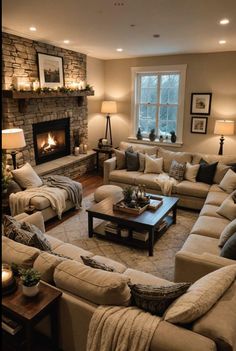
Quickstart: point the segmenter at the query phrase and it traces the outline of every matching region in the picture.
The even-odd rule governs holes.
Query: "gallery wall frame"
[[[191,133],[202,134],[206,134],[207,132],[208,117],[192,117],[191,124]]]
[[[192,93],[191,96],[191,101],[190,114],[193,115],[210,115],[211,109],[212,93]]]

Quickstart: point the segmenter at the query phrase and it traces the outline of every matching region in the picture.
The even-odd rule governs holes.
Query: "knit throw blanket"
[[[95,311],[90,322],[87,343],[87,351],[148,351],[150,348],[151,341],[155,331],[161,319],[135,307],[111,306],[99,306]]]
[[[170,196],[172,192],[172,189],[174,185],[178,184],[178,181],[172,177],[165,173],[160,173],[155,180],[156,182],[160,187],[163,195]]]

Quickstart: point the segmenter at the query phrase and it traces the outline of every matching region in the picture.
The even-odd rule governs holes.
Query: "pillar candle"
[[[83,146],[83,153],[86,154],[87,154],[87,145],[85,143]]]
[[[76,147],[75,146],[74,151],[75,156],[78,156],[80,152],[80,147]]]

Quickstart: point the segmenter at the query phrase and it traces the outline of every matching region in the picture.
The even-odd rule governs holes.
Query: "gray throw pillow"
[[[125,169],[126,167],[126,162],[125,151],[134,152],[133,151],[133,149],[131,145],[130,147],[128,147],[124,152],[123,150],[121,151],[122,150],[113,149],[113,150],[115,154],[116,160],[116,169],[121,170],[121,169]]]
[[[226,226],[222,232],[219,239],[219,243],[218,245],[219,247],[223,247],[227,240],[235,233],[236,229],[236,219],[233,220],[233,221],[226,225]]]
[[[223,247],[221,251],[220,256],[230,259],[236,260],[236,231],[226,242]]]
[[[22,222],[21,229],[25,230],[29,232],[34,236],[35,234],[37,237],[37,241],[39,242],[38,246],[34,246],[44,251],[52,250],[51,249],[51,244],[39,228],[33,224],[26,222]],[[40,245],[41,247],[41,248],[39,247]]]
[[[126,164],[127,171],[138,171],[139,169],[139,156],[137,152],[133,152],[127,151],[125,152]]]
[[[186,164],[184,163],[180,163],[175,160],[172,160],[172,161],[169,172],[169,176],[174,178],[175,179],[179,181],[181,181],[185,178],[184,177],[186,166]]]
[[[133,299],[133,303],[142,309],[155,315],[162,316],[165,311],[172,302],[177,298],[186,292],[189,287],[192,283],[173,283],[172,285],[164,286],[160,286],[137,284],[128,284],[131,290],[131,294]]]
[[[84,264],[93,268],[97,269],[106,270],[104,271],[114,272],[115,270],[114,268],[103,263],[101,263],[92,258],[87,256],[82,256],[82,255],[80,256]]]

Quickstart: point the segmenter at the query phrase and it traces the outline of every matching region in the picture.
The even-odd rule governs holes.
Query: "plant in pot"
[[[149,136],[150,141],[155,141],[156,138],[155,129],[151,129]]]
[[[130,186],[126,187],[123,191],[124,199],[124,203],[128,206],[131,202],[133,198],[132,197],[134,190],[132,186]]]
[[[39,290],[40,274],[38,271],[32,268],[28,268],[30,269],[20,269],[20,278],[22,282],[22,292],[25,296],[32,297],[38,294]]]
[[[171,142],[174,143],[176,142],[177,137],[174,130],[172,130],[171,132],[170,130],[171,138]]]

